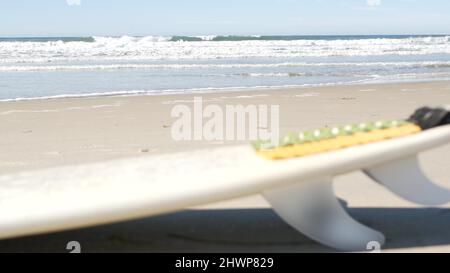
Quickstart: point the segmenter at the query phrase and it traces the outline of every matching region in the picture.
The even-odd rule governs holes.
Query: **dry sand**
[[[0,102],[0,175],[26,170],[185,150],[236,144],[240,142],[208,142],[204,141],[176,142],[171,139],[171,124],[176,120],[170,117],[171,108],[178,103],[192,105],[193,96],[202,96],[205,104],[232,105],[267,104],[280,105],[281,123],[281,133],[344,123],[408,117],[416,108],[425,105],[450,104],[450,82],[385,84],[262,90],[208,94],[149,96],[103,97],[5,102]],[[65,245],[68,241],[77,240],[81,242],[85,251],[100,251],[189,252],[193,251],[262,252],[279,251],[283,252],[330,251],[297,233],[275,216],[265,201],[259,195],[246,198],[208,205],[179,213],[113,225],[5,241],[0,242],[0,251],[65,251]],[[346,202],[349,212],[361,221],[384,232],[389,239],[383,251],[450,251],[450,210],[450,206],[442,208],[422,208],[396,197],[360,173],[352,173],[336,179],[336,193]],[[439,184],[450,187],[450,145],[423,154],[421,158],[426,173]]]

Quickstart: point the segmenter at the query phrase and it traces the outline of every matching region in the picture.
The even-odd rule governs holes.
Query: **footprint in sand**
[[[155,152],[159,149],[154,148],[152,149],[148,148],[147,148],[140,149],[140,152],[143,153],[148,153]]]

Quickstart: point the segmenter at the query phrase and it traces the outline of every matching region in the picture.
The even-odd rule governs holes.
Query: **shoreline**
[[[23,98],[0,99],[0,103],[34,101],[68,99],[100,98],[119,97],[159,96],[207,95],[212,94],[243,93],[250,92],[275,91],[297,89],[319,88],[351,86],[368,86],[391,85],[425,83],[436,83],[449,82],[450,79],[439,79],[435,80],[425,79],[418,79],[416,80],[395,81],[389,82],[383,82],[379,83],[375,82],[364,82],[367,80],[353,82],[333,83],[315,84],[295,85],[273,86],[236,87],[210,88],[177,89],[155,90],[144,91],[146,90],[108,92],[100,93],[100,92],[81,94],[66,94],[50,96]]]

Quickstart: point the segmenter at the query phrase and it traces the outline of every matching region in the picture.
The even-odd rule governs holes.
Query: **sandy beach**
[[[437,81],[431,82],[360,85],[300,88],[270,89],[216,93],[149,96],[115,96],[0,102],[0,174],[5,174],[57,166],[81,164],[121,158],[238,144],[243,142],[174,141],[171,137],[171,127],[174,121],[170,114],[174,105],[181,104],[191,105],[195,96],[201,96],[205,104],[230,105],[268,104],[280,106],[280,128],[282,134],[329,125],[408,117],[416,108],[426,105],[450,104],[450,81]],[[278,218],[260,196],[251,196],[246,198],[213,204],[174,214],[100,227],[5,241],[0,241],[0,251],[57,251],[64,252],[67,241],[75,239],[83,243],[86,251],[199,252],[280,252],[331,251],[297,233]],[[336,193],[346,202],[349,212],[362,222],[385,232],[388,238],[384,251],[450,251],[450,204],[445,208],[423,208],[398,198],[360,173],[353,173],[337,178],[336,183]],[[421,158],[425,172],[436,182],[450,188],[450,145],[425,153]]]

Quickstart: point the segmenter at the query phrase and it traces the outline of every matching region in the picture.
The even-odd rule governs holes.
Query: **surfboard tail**
[[[382,245],[385,240],[383,234],[356,221],[342,208],[334,193],[332,185],[332,177],[325,177],[312,181],[294,181],[287,187],[265,191],[264,195],[275,211],[283,220],[302,233],[323,244],[337,249],[349,251],[358,250],[368,250],[371,243]],[[286,159],[296,157],[302,157],[334,150],[407,136],[440,126],[450,124],[450,108],[429,108],[425,107],[417,110],[408,120],[397,120],[386,122],[364,123],[356,125],[317,130],[313,132],[288,135],[278,147],[273,147],[266,150],[263,146],[255,148],[258,154],[268,159]],[[438,206],[450,202],[450,190],[433,183],[423,172],[417,158],[417,153],[409,156],[369,167],[363,170],[367,175],[390,190],[398,196],[415,203],[428,206]]]

